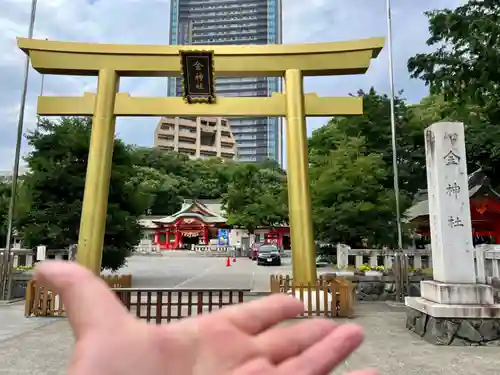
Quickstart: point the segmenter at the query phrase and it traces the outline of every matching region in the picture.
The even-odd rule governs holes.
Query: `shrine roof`
[[[496,198],[500,199],[500,194],[492,188],[490,180],[481,168],[468,175],[468,179],[469,199],[476,195],[481,191],[485,191],[493,194]],[[420,217],[429,215],[428,191],[425,189],[420,189],[415,196],[413,206],[408,209],[405,213],[405,221],[410,222]]]
[[[194,217],[206,223],[224,223],[228,220],[224,217],[224,212],[222,208],[222,204],[216,200],[185,200],[180,210],[174,214],[169,216],[145,216],[139,220],[139,224],[144,228],[154,229],[155,228],[162,224],[170,224],[183,217]]]

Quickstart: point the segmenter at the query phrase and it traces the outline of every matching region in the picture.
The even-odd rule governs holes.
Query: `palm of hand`
[[[302,302],[283,295],[273,296],[250,303],[226,308],[215,313],[167,325],[156,326],[144,323],[131,316],[101,280],[75,264],[59,262],[47,262],[37,269],[37,278],[60,294],[65,302],[68,318],[76,337],[76,343],[69,371],[69,375],[126,375],[131,374],[160,375],[326,375],[352,352],[362,342],[362,332],[354,325],[341,326],[328,320],[309,320],[293,325],[275,325],[299,314],[303,308]],[[355,375],[372,375],[377,373],[369,370],[360,372]]]

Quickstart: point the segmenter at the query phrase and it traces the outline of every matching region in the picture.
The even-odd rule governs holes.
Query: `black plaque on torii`
[[[207,103],[211,104],[216,102],[214,80],[214,55],[213,51],[193,51],[180,51],[183,97],[188,103]]]

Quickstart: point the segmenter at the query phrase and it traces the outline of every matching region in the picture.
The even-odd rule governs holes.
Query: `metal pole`
[[[389,78],[390,88],[390,101],[391,123],[392,146],[393,164],[394,185],[394,189],[396,209],[397,230],[398,236],[398,248],[402,250],[403,246],[401,220],[399,193],[399,183],[397,159],[396,130],[395,107],[394,80],[392,50],[392,28],[391,5],[391,0],[386,0],[388,43]]]
[[[20,157],[21,145],[23,134],[24,117],[26,102],[28,84],[30,60],[28,54],[25,59],[23,89],[22,89],[19,115],[18,117],[17,136],[11,190],[11,194],[8,215],[8,226],[6,236],[6,243],[2,264],[2,279],[0,284],[1,288],[0,295],[5,299],[9,299],[10,297],[9,285],[11,276],[10,257],[11,256],[13,220],[15,210]],[[32,0],[30,21],[28,34],[28,38],[32,39],[33,37],[36,14],[36,10],[37,0]]]

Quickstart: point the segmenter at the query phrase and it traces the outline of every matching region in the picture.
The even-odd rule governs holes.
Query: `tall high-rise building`
[[[282,44],[282,11],[281,0],[171,0],[170,23],[170,44],[177,45]],[[238,159],[242,161],[258,161],[267,158],[276,160],[282,165],[282,123],[280,118],[270,117],[239,117],[230,119],[231,128],[238,146]],[[235,78],[216,77],[216,96],[269,96],[274,92],[280,92],[282,88],[282,79],[277,77],[243,78]],[[170,78],[168,88],[170,96],[182,96],[181,82],[180,78]],[[215,61],[215,70],[217,65]]]

